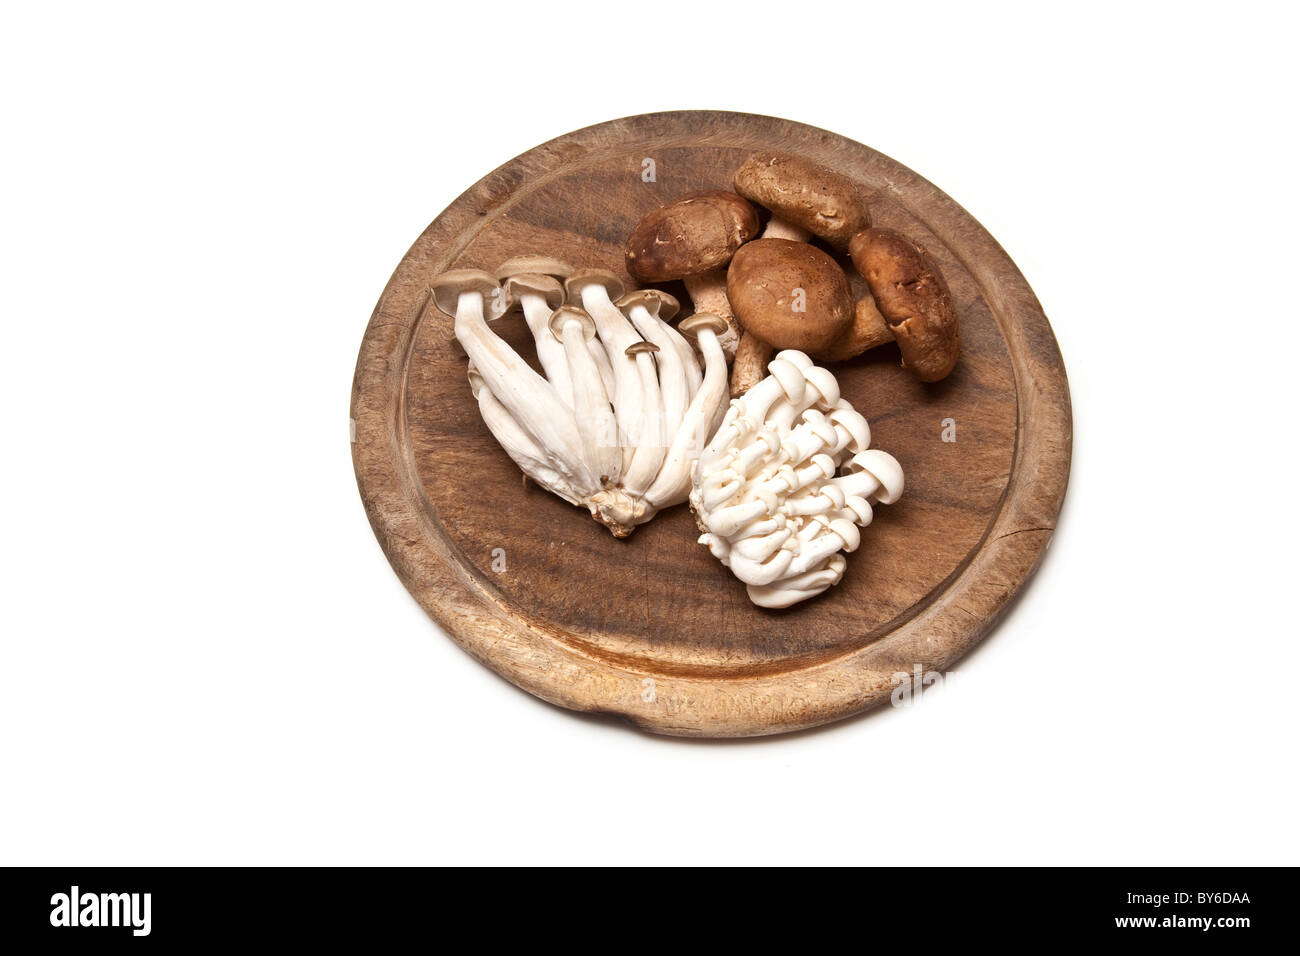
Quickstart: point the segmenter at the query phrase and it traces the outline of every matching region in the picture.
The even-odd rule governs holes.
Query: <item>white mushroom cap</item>
[[[816,388],[821,397],[819,404],[833,407],[840,401],[840,391],[838,383],[833,373],[822,367],[814,366],[805,369],[803,373],[806,383]]]
[[[778,381],[785,396],[789,401],[796,402],[802,401],[806,389],[807,381],[800,366],[790,360],[788,352],[781,352],[769,365],[769,374]]]
[[[869,448],[871,440],[871,431],[867,419],[846,402],[842,398],[831,411],[827,414],[827,418],[835,425],[842,428],[851,436],[847,448],[849,452],[855,454]]]
[[[904,475],[900,464],[892,455],[877,449],[868,449],[854,455],[845,470],[850,473],[865,471],[874,477],[882,487],[873,497],[882,504],[891,504],[897,501],[904,491]]]

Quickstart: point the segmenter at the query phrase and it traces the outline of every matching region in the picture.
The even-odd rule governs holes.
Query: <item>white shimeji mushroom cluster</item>
[[[469,381],[485,423],[500,445],[528,477],[570,503],[586,508],[617,537],[623,537],[663,509],[687,500],[694,461],[726,409],[728,366],[717,336],[727,328],[725,321],[711,314],[695,314],[673,327],[667,322],[679,308],[674,297],[651,289],[625,295],[618,277],[602,270],[575,271],[556,260],[530,256],[510,260],[493,274],[478,270],[456,270],[442,274],[430,286],[435,305],[454,319],[454,334],[469,358]],[[490,324],[518,307],[533,334],[542,376],[507,345]]]
[[[841,581],[847,561],[840,552],[853,552],[860,544],[859,528],[872,522],[872,503],[894,503],[903,491],[903,472],[898,462],[887,453],[870,448],[869,422],[841,398],[835,377],[800,351],[781,351],[768,366],[769,375],[731,404],[727,414],[695,466],[690,500],[703,534],[699,540],[746,585],[750,601],[765,608],[784,608],[817,595]]]

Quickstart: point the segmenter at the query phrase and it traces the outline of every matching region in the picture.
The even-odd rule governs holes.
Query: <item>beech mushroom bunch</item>
[[[509,260],[495,274],[466,268],[443,273],[430,284],[433,304],[454,320],[454,334],[469,359],[468,378],[484,422],[503,449],[529,478],[572,504],[584,507],[617,537],[625,537],[660,510],[687,500],[693,463],[727,407],[727,362],[718,338],[728,329],[724,318],[698,313],[674,327],[667,323],[680,308],[672,296],[653,289],[626,294],[615,274],[596,269],[577,271],[556,260],[531,256]],[[524,312],[544,375],[537,372],[492,329],[491,324],[517,309]]]
[[[853,552],[860,544],[859,529],[873,521],[873,503],[894,503],[904,491],[901,465],[885,452],[870,448],[871,433],[867,420],[842,398],[834,375],[801,352],[786,349],[769,364],[769,375],[732,404],[695,467],[690,501],[703,535],[698,539],[745,584],[750,601],[764,608],[784,608],[817,595],[840,581],[847,564],[842,552]]]

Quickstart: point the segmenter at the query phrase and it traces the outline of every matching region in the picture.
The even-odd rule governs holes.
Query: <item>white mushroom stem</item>
[[[718,268],[697,275],[684,277],[683,282],[690,296],[696,313],[707,313],[717,315],[726,321],[728,328],[719,335],[719,343],[729,361],[735,355],[740,339],[741,330],[732,310],[726,291],[726,269]]]
[[[602,486],[614,485],[621,477],[622,455],[617,435],[617,426],[597,366],[587,345],[590,325],[584,326],[584,316],[573,310],[562,309],[554,313],[555,318],[548,321],[548,335],[555,341],[554,330],[558,323],[562,349],[571,375],[574,397],[574,406],[582,441],[584,457],[596,474]]]
[[[551,311],[545,297],[534,293],[526,293],[521,299],[526,319],[536,341],[539,361],[548,379],[555,385],[560,396],[572,407],[573,401],[569,368],[561,345],[549,331],[548,324]],[[607,395],[614,391],[614,374],[609,359],[599,341],[593,337],[586,340],[584,345],[588,350],[600,376],[602,385]],[[540,313],[540,330],[534,323]],[[541,305],[532,304],[530,312],[530,301]]]
[[[890,455],[877,449],[867,449],[854,455],[846,468],[849,473],[845,478],[837,482],[847,494],[863,498],[871,502],[878,501],[885,504],[891,504],[898,500],[904,490],[904,477],[900,464]],[[864,474],[870,475],[875,487],[869,487],[869,481],[857,477]]]
[[[824,450],[832,449],[839,436],[832,425],[822,416],[814,410],[808,410],[806,420],[790,432],[782,445],[782,449],[789,461],[794,464],[801,464],[813,455]]]
[[[846,496],[845,507],[838,515],[846,520],[853,521],[861,527],[865,527],[871,524],[874,516],[872,504],[866,499],[855,496]]]
[[[714,454],[742,437],[744,430],[766,421],[773,406],[781,401],[798,402],[802,400],[806,386],[802,362],[811,367],[811,360],[801,353],[788,350],[778,354],[768,367],[769,375],[738,399],[732,401],[730,409],[706,450]]]
[[[538,359],[548,380],[555,388],[560,398],[570,407],[574,408],[574,398],[568,363],[563,346],[552,333],[549,325],[552,309],[544,294],[530,290],[524,290],[519,295],[520,304],[529,328],[533,335]]]
[[[481,416],[495,439],[524,473],[533,477],[563,499],[575,505],[581,504],[579,493],[569,485],[568,479],[553,468],[544,452],[483,383],[481,375],[475,370],[471,370],[469,377],[472,392],[478,403]]]
[[[726,357],[714,331],[706,327],[698,330],[697,339],[705,364],[702,383],[692,399],[662,464],[659,475],[646,493],[646,500],[658,509],[685,500],[691,485],[692,468],[709,438],[708,431],[716,420],[718,409],[725,406],[728,384]]]
[[[720,506],[733,498],[743,487],[744,483],[743,479],[733,474],[723,474],[711,476],[701,485],[700,492],[704,509],[710,511]]]
[[[672,336],[673,330],[641,304],[634,304],[628,311],[628,316],[638,332],[648,341],[658,347],[659,351],[655,357],[659,371],[659,386],[663,403],[662,431],[658,440],[665,445],[670,443],[683,419],[690,396],[688,374]],[[689,365],[698,372],[698,365],[692,352],[689,356]]]
[[[788,526],[783,526],[765,535],[755,535],[752,531],[732,547],[732,553],[753,561],[764,562],[770,559],[793,535],[792,529]]]
[[[777,496],[767,493],[759,492],[755,498],[717,509],[701,518],[708,530],[724,537],[731,537],[743,528],[766,515],[773,515],[777,509]]]
[[[784,516],[778,515],[763,516],[740,529],[740,534],[744,537],[738,537],[735,544],[728,543],[728,547],[742,547],[749,539],[764,538],[781,529],[789,530],[793,535],[797,530],[797,525]]]
[[[827,416],[841,435],[836,448],[836,453],[846,450],[852,454],[856,454],[870,447],[871,435],[870,426],[864,416],[854,410],[848,403],[841,399]]]
[[[729,565],[734,573],[749,584],[766,585],[784,577],[789,573],[796,558],[795,552],[783,549],[775,552],[772,557],[764,561],[753,561],[743,556],[733,547],[730,553],[730,561]]]
[[[809,517],[819,515],[826,515],[839,510],[843,505],[845,497],[841,493],[837,499],[828,494],[830,487],[823,487],[812,494],[789,497],[784,506],[785,513],[792,517]]]
[[[811,241],[812,234],[807,230],[783,219],[777,214],[773,213],[762,233],[760,238],[773,238],[786,239],[801,242]]]
[[[758,606],[771,609],[785,608],[817,595],[841,581],[847,562],[841,555],[830,558],[824,568],[791,577],[771,585],[763,586],[747,585],[747,593],[751,601]]]
[[[809,462],[798,468],[787,467],[778,471],[776,476],[764,482],[760,487],[775,493],[785,492],[792,493],[800,490],[817,481],[824,481],[834,476],[836,466],[833,458],[827,454],[815,454],[810,458]]]
[[[688,400],[693,399],[703,381],[703,373],[695,351],[688,340],[676,329],[664,323],[664,331],[672,343],[681,360],[686,375]]]
[[[663,439],[663,406],[652,343],[640,343],[632,347],[642,386],[642,416],[635,433],[630,436],[633,452],[631,466],[624,475],[624,489],[631,496],[642,497],[658,473],[665,454]]]
[[[560,398],[554,387],[537,373],[488,327],[484,314],[482,293],[467,289],[457,296],[454,330],[456,336],[488,388],[520,426],[531,435],[553,469],[566,477],[567,484],[583,496],[599,488],[598,478],[583,463],[581,438],[573,412]]]
[[[595,281],[582,286],[580,297],[583,307],[592,317],[613,372],[614,390],[611,396],[619,429],[620,442],[624,444],[622,456],[624,475],[630,470],[635,449],[625,441],[631,431],[638,429],[642,416],[643,386],[635,358],[626,354],[628,347],[642,340],[623,312],[613,304],[605,287]]]
[[[881,483],[872,473],[865,471],[859,471],[833,479],[836,485],[847,495],[852,495],[869,500],[881,487]]]
[[[797,400],[789,400],[775,404],[769,412],[766,421],[770,426],[782,430],[791,428],[796,420],[806,411],[815,407],[830,409],[840,400],[839,389],[832,373],[823,368],[810,367],[803,370],[806,381],[805,393]]]
[[[761,428],[750,442],[739,450],[729,469],[747,479],[751,477],[764,461],[781,451],[782,442],[779,434],[771,428]]]
[[[597,339],[593,337],[585,343],[598,370],[606,395],[612,399],[616,386],[614,371],[606,351]]]
[[[813,538],[788,564],[787,570],[791,574],[801,574],[816,568],[833,555],[843,549],[855,550],[860,542],[860,536],[855,525],[835,518],[827,530]],[[767,581],[755,581],[750,583],[762,584],[771,583]]]

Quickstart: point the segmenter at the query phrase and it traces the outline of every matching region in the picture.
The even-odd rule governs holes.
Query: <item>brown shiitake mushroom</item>
[[[857,356],[869,350],[895,341],[893,334],[871,295],[867,293],[855,303],[853,321],[846,333],[828,348],[817,352],[813,357],[824,362],[843,361]]]
[[[759,221],[755,208],[735,193],[714,190],[690,194],[649,213],[640,220],[625,244],[625,260],[629,274],[643,282],[683,281],[697,311],[718,315],[728,321],[729,330],[718,338],[728,358],[734,354],[740,335],[726,293],[725,268],[738,248],[758,234]]]
[[[744,364],[733,367],[732,394],[738,396],[766,375],[765,364],[772,349],[793,349],[815,353],[829,348],[851,327],[854,304],[846,275],[832,256],[805,242],[776,238],[763,238],[744,245],[736,253],[727,272],[727,293],[737,316],[751,337],[760,340],[743,347]]]
[[[734,187],[738,193],[769,210],[772,215],[762,234],[763,239],[778,238],[804,242],[815,236],[842,250],[854,234],[871,225],[867,205],[855,183],[831,169],[798,155],[777,151],[769,151],[750,155],[734,175]],[[741,394],[763,377],[775,343],[765,343],[753,332],[738,350],[731,386],[733,398]]]
[[[854,182],[831,169],[796,154],[772,151],[752,154],[734,174],[734,187],[740,195],[770,210],[773,215],[763,234],[763,238],[784,238],[805,241],[814,235],[843,250],[855,234],[871,226],[867,205]]]
[[[945,378],[955,366],[959,350],[959,336],[957,318],[949,290],[937,266],[925,250],[909,239],[889,229],[867,229],[855,235],[850,243],[849,252],[855,267],[867,282],[875,302],[902,354],[904,364],[921,382],[933,382]]]

